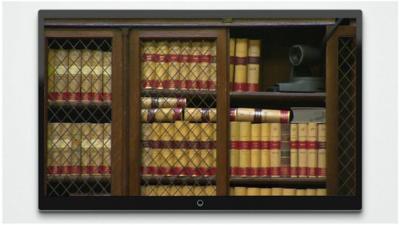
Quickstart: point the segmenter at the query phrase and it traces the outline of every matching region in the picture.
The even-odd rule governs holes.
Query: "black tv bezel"
[[[38,64],[39,81],[38,86],[39,122],[38,126],[39,136],[38,144],[39,149],[38,176],[38,207],[41,211],[54,210],[226,210],[328,210],[362,210],[362,204],[362,108],[362,10],[357,10],[39,10],[38,15]],[[356,55],[357,59],[356,83],[357,87],[356,94],[356,170],[356,192],[354,196],[298,196],[294,197],[286,196],[214,196],[162,197],[130,196],[95,196],[51,197],[45,196],[44,171],[44,104],[44,94],[45,63],[44,53],[45,45],[45,20],[50,19],[76,19],[74,18],[89,19],[157,18],[161,19],[170,18],[178,19],[199,18],[261,18],[265,19],[276,18],[350,18],[355,19],[357,28],[356,35],[357,44]]]

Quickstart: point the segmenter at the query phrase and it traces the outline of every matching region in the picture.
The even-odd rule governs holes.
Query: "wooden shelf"
[[[63,122],[67,123],[78,122],[111,123],[112,112],[112,108],[111,103],[105,102],[101,102],[97,103],[93,102],[88,103],[78,102],[48,102],[48,122]]]
[[[231,104],[234,107],[239,106],[243,106],[250,103],[252,107],[258,104],[263,105],[269,104],[278,106],[279,107],[305,106],[318,106],[322,107],[325,106],[325,98],[326,96],[324,92],[312,93],[296,93],[274,92],[231,92],[230,95]]]
[[[111,109],[111,102],[81,102],[67,101],[63,102],[49,101],[48,104],[49,106],[56,107],[110,107]]]
[[[48,175],[47,178],[48,181],[53,182],[97,182],[102,182],[106,181],[107,182],[111,182],[111,175],[107,175],[91,176],[71,175]]]
[[[151,185],[157,185],[161,184],[164,185],[172,185],[170,184],[179,185],[183,184],[188,185],[194,185],[192,184],[205,185],[211,184],[215,185],[215,176],[203,177],[199,177],[179,176],[143,176],[141,177],[143,185],[143,183]]]
[[[230,182],[231,186],[266,186],[287,187],[285,186],[292,187],[321,187],[321,188],[326,186],[326,179],[324,178],[281,178],[259,177],[232,177],[231,179],[230,177]]]

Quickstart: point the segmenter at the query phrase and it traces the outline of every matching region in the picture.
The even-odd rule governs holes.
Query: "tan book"
[[[168,43],[164,41],[161,41],[157,42],[157,50],[156,55],[157,53],[157,58],[155,68],[156,75],[155,76],[155,87],[156,89],[160,89],[167,88],[168,77],[168,73],[169,63],[167,59],[169,48]]]
[[[55,101],[61,102],[69,100],[68,99],[68,93],[67,95],[68,89],[68,50],[62,49],[58,49],[60,50],[55,50],[54,64],[55,66],[54,85]]]
[[[193,195],[196,196],[203,196],[205,195],[205,191],[203,186],[194,186],[193,189]]]
[[[208,156],[210,152],[211,155],[209,141],[211,140],[212,136],[211,131],[212,133],[212,128],[211,124],[207,123],[200,123],[200,137],[199,150],[200,160],[198,169],[201,176],[208,176],[207,170],[208,170],[209,165],[212,165],[212,161],[210,161]]]
[[[229,49],[230,55],[229,61],[230,69],[230,77],[229,75],[230,88],[232,91],[234,81],[234,77],[235,59],[235,46],[236,42],[234,38],[230,38],[230,45]]]
[[[215,196],[216,194],[216,186],[212,185],[209,185],[205,186],[205,192],[206,196]]]
[[[290,124],[290,176],[293,177],[297,177],[298,175],[298,124]]]
[[[248,187],[247,190],[247,196],[260,196],[260,188],[254,187]]]
[[[298,126],[298,177],[307,177],[307,150],[306,146],[307,136],[307,124],[305,123],[299,123]]]
[[[158,175],[167,176],[165,175],[170,175],[169,172],[170,168],[170,164],[172,164],[171,160],[173,159],[173,154],[172,149],[166,147],[165,145],[168,145],[168,143],[171,143],[172,139],[170,132],[173,133],[173,126],[171,126],[171,123],[161,123],[161,127],[160,127],[162,131],[160,139],[164,146],[160,150],[160,165],[158,168]]]
[[[59,141],[57,142],[56,147],[59,152],[59,157],[58,163],[60,166],[60,172],[59,170],[60,175],[64,176],[68,176],[70,172],[70,160],[72,153],[72,140],[73,138],[70,131],[72,123],[60,123],[62,126],[59,127],[60,137]]]
[[[296,196],[305,196],[306,194],[306,193],[305,189],[296,189]]]
[[[327,189],[323,188],[319,189],[316,189],[316,194],[315,192],[316,196],[327,196]]]
[[[258,175],[261,176],[270,176],[271,172],[270,165],[270,151],[269,147],[270,139],[270,124],[268,123],[261,123],[261,141],[260,148],[261,146],[260,159],[260,170],[258,171]]]
[[[308,196],[316,196],[316,189],[306,189],[305,191],[305,195]]]
[[[85,103],[87,103],[91,101],[92,91],[92,71],[95,69],[92,66],[91,60],[92,56],[92,51],[87,49],[83,49],[81,54],[82,60],[81,62],[82,64],[81,87],[81,101]]]
[[[283,188],[282,191],[282,195],[285,196],[295,196],[296,194],[296,189],[292,188]]]
[[[159,108],[185,108],[186,106],[186,98],[165,97],[141,97],[141,105],[142,109]]]
[[[261,188],[260,191],[260,195],[263,196],[271,196],[272,194],[272,189],[270,188]]]
[[[239,176],[247,176],[250,171],[251,165],[250,151],[250,147],[251,129],[251,123],[249,122],[240,122],[239,125],[239,144],[240,142],[239,150],[240,148],[239,155]]]
[[[56,174],[56,169],[57,165],[55,163],[55,159],[56,159],[53,155],[55,151],[54,145],[53,143],[55,140],[56,127],[58,126],[58,123],[48,123],[47,126],[47,141],[46,146],[47,144],[46,155],[46,167],[47,175],[52,175]]]
[[[204,41],[200,43],[200,51],[198,67],[199,67],[199,75],[196,80],[196,85],[198,89],[203,90],[207,90],[208,88],[208,81],[210,76],[211,52],[211,43],[207,41]]]
[[[182,120],[182,108],[154,108],[150,109],[141,109],[141,117],[142,122],[173,122],[178,120]]]
[[[283,192],[283,188],[271,188],[271,196],[282,196]]]
[[[110,51],[106,51],[104,52],[103,53],[103,79],[102,84],[103,82],[103,90],[102,99],[105,103],[106,102],[110,103],[112,99],[112,52]]]
[[[260,56],[261,44],[261,40],[249,40],[248,43],[248,55],[247,76],[247,81],[248,91],[259,91],[260,66]]]
[[[70,153],[68,159],[67,157],[68,163],[68,174],[73,176],[80,175],[81,171],[81,167],[80,163],[81,157],[81,142],[82,138],[81,131],[81,123],[71,123],[68,132],[71,139],[70,145],[71,149],[69,149]]]
[[[217,160],[217,148],[216,150],[217,143],[216,145],[217,137],[217,124],[215,123],[213,123],[213,144],[212,151],[213,161],[213,165],[211,169],[210,175],[216,176]]]
[[[247,91],[247,68],[248,46],[248,39],[244,39],[238,38],[237,40],[236,38],[235,54],[235,58],[234,77],[234,83],[233,90],[236,91]]]
[[[57,93],[55,91],[55,77],[57,64],[56,64],[58,60],[56,58],[56,52],[57,50],[49,48],[47,54],[47,84],[48,100],[51,101],[55,101],[57,97]]]
[[[183,196],[193,196],[193,194],[192,187],[188,185],[184,185],[183,187],[182,185],[182,189],[181,192]]]
[[[103,52],[99,50],[94,50],[96,51],[92,51],[91,60],[90,58],[89,63],[93,69],[91,75],[92,76],[91,81],[92,79],[91,94],[92,94],[91,99],[94,102],[100,102],[102,101],[102,97],[103,89],[102,91],[103,85],[103,56]]]
[[[190,58],[189,65],[190,67],[188,80],[187,84],[187,89],[200,89],[198,85],[201,78],[200,77],[202,73],[201,66],[200,66],[201,46],[201,42],[199,41],[193,41],[191,44],[190,54],[191,60]]]
[[[217,114],[216,108],[185,108],[184,111],[184,119],[185,121],[196,122],[216,122]]]
[[[143,42],[143,46],[142,50],[143,54],[141,66],[141,70],[142,88],[146,89],[150,89],[155,87],[158,85],[155,83],[156,79],[156,73],[155,69],[156,69],[157,62],[155,62],[155,59],[157,51],[156,44],[152,41],[145,41],[147,42]]]
[[[196,123],[189,123],[189,136],[190,148],[188,151],[188,155],[189,161],[187,171],[189,176],[197,176],[201,174],[199,169],[201,158],[199,147],[200,136],[201,134],[201,129],[200,124]]]
[[[288,110],[278,110],[266,109],[244,108],[231,108],[230,111],[230,120],[233,121],[241,121],[254,122],[261,123],[259,122],[278,123],[288,123],[290,120],[290,111]]]
[[[151,138],[153,133],[155,133],[156,132],[152,130],[152,123],[142,123],[141,126],[142,126],[141,133],[141,138],[143,145],[142,151],[141,170],[143,175],[149,175],[148,168],[152,160],[151,159]]]
[[[180,71],[180,64],[179,60],[181,49],[181,43],[177,41],[173,41],[169,43],[169,47],[168,62],[169,62],[168,67],[167,79],[166,79],[164,88],[172,90],[177,89],[178,85],[178,81],[182,80],[181,79],[179,69]]]
[[[271,131],[270,132],[270,161],[271,173],[271,177],[279,177],[280,175],[280,168],[281,156],[280,151],[281,131],[281,124],[277,123],[271,123],[270,126]]]
[[[230,156],[230,170],[231,176],[239,176],[239,164],[240,144],[239,136],[240,138],[240,133],[239,122],[230,122],[230,141],[231,145]]]
[[[172,165],[174,169],[174,173],[172,174],[179,176],[184,176],[185,174],[185,168],[187,167],[189,160],[186,147],[187,145],[185,144],[188,139],[189,133],[188,121],[176,121],[175,124],[176,130],[176,134],[175,139],[177,143],[181,143],[177,149],[175,149],[176,153],[175,154],[177,158],[177,159],[174,165]]]
[[[326,125],[324,124],[318,124],[318,128],[317,126],[318,132],[318,157],[317,174],[315,174],[319,177],[326,177]]]
[[[234,195],[237,196],[246,196],[247,194],[247,188],[245,187],[234,187]]]
[[[207,85],[208,89],[209,90],[213,91],[216,90],[217,82],[217,65],[216,61],[217,53],[217,49],[216,42],[214,41],[212,42],[210,42],[210,49],[211,57],[210,61],[211,61],[208,67],[209,72],[209,76]]]
[[[191,49],[190,42],[183,41],[181,46],[180,73],[181,80],[180,83],[180,89],[187,90],[191,85],[192,81],[191,81],[189,76],[190,72],[190,59]]]
[[[63,140],[63,135],[67,132],[67,128],[64,123],[48,123],[48,136],[47,141],[48,139],[47,158],[47,169],[48,175],[61,175],[63,167],[63,149],[67,147],[67,143]]]
[[[316,177],[317,161],[318,158],[317,153],[317,123],[308,123],[307,130],[307,176],[310,177]]]
[[[89,123],[83,123],[81,129],[82,134],[81,151],[81,169],[82,175],[86,176],[88,175],[92,175],[96,176],[100,174],[99,168],[102,163],[103,155],[102,156],[103,150],[103,124]]]
[[[246,175],[251,176],[259,176],[258,171],[260,170],[261,166],[261,124],[259,123],[253,123],[255,124],[251,124],[251,128],[250,151],[250,160],[251,160],[249,173]]]
[[[81,84],[81,79],[82,63],[81,50],[71,49],[70,51],[69,49],[68,60],[68,100],[71,101],[76,102],[81,100],[81,90],[80,92]]]

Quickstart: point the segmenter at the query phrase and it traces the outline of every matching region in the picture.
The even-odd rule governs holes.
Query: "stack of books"
[[[233,39],[233,37],[230,41],[230,83],[234,85],[232,85],[232,91],[259,91],[260,73],[260,60],[261,40],[252,40],[241,38]]]
[[[316,188],[318,189],[312,188],[303,189],[287,188],[277,187],[267,188],[261,187],[263,188],[257,187],[231,187],[230,190],[230,195],[233,196],[326,196],[328,191],[324,188]]]
[[[146,41],[142,43],[142,62],[141,66],[142,82],[143,89],[158,89],[181,90],[216,90],[216,43],[213,41]]]
[[[231,176],[250,177],[299,177],[303,178],[307,177],[312,178],[318,177],[322,178],[326,177],[326,149],[325,144],[326,138],[325,127],[325,123],[302,123],[298,124],[280,123],[257,123],[232,121],[230,124],[230,138],[231,142],[230,169]]]
[[[111,86],[112,64],[112,52],[110,51],[93,50],[85,49],[81,50],[75,49],[48,49],[48,83],[47,81],[48,97],[48,101],[65,102],[81,102],[85,103],[96,102],[111,102]]]
[[[111,174],[111,124],[107,123],[103,124],[99,123],[48,123],[47,174],[53,176],[92,176],[107,175]]]
[[[141,189],[141,195],[144,196],[215,196],[216,194],[216,186],[214,185],[199,186],[183,185],[148,185],[146,186],[142,186]]]

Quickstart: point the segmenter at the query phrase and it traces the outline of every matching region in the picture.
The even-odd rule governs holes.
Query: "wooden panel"
[[[140,143],[141,129],[141,103],[140,99],[141,97],[140,93],[141,89],[140,64],[140,40],[139,36],[140,32],[135,30],[130,32],[129,41],[129,56],[131,56],[129,59],[129,74],[128,81],[129,85],[128,89],[129,109],[128,108],[129,114],[129,130],[128,134],[129,138],[129,145],[128,150],[129,154],[129,183],[129,195],[133,195],[135,196],[140,195],[140,182],[141,150]]]
[[[69,28],[65,29],[47,28],[45,31],[45,36],[49,38],[97,38],[95,37],[103,38],[107,38],[115,37],[115,31],[111,29],[76,29],[78,28],[74,29]]]
[[[338,38],[345,36],[354,36],[356,28],[351,26],[339,26],[329,40],[328,40],[326,48],[326,115],[327,137],[327,183],[328,195],[337,195],[338,179],[338,116],[339,112],[338,103]]]
[[[228,62],[229,54],[229,35],[228,30],[222,29],[218,31],[217,46],[217,175],[216,179],[217,191],[217,195],[220,196],[229,195],[229,172],[228,174],[229,166],[229,149],[228,145],[229,137],[229,110],[230,105],[229,100],[229,66]]]

